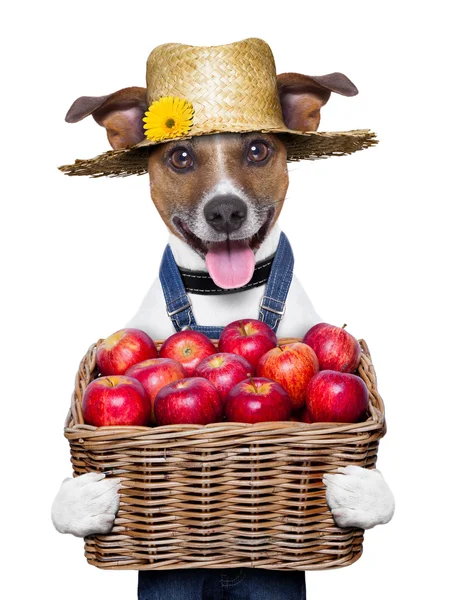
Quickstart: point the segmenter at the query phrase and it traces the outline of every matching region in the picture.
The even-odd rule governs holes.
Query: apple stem
[[[279,347],[280,351],[284,351],[283,348],[283,346],[282,345],[278,345],[278,349]]]
[[[345,322],[344,325],[343,324],[342,329],[344,329],[348,326],[347,325]]]
[[[251,373],[246,374],[248,375],[250,382],[253,387],[255,392],[257,392],[257,389],[252,376]]]
[[[239,321],[239,326],[241,334],[242,335],[247,336],[247,330],[246,332],[245,327],[242,320]]]

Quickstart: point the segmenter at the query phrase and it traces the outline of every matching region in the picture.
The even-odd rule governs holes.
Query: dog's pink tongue
[[[206,255],[206,265],[209,273],[216,285],[224,289],[229,289],[242,287],[250,281],[253,275],[255,264],[254,254],[247,242],[243,241],[228,240],[228,241],[217,243],[212,243],[209,250]]]

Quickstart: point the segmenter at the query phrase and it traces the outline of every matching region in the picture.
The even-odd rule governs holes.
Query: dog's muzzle
[[[207,203],[204,208],[204,215],[208,224],[217,232],[229,234],[240,229],[247,217],[247,206],[244,201],[237,196],[231,195],[221,195],[214,198]]]

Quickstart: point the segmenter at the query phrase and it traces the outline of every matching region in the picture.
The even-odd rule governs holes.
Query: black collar
[[[203,295],[221,295],[244,291],[267,283],[275,255],[272,255],[263,261],[256,263],[254,273],[251,280],[243,287],[231,289],[224,289],[217,286],[207,272],[203,271],[196,271],[179,268],[180,274],[184,285],[187,292]]]

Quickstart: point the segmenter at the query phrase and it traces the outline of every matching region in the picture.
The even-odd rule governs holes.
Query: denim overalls
[[[305,576],[303,571],[281,571],[249,568],[213,569],[193,568],[195,569],[154,570],[139,572],[138,600],[306,600]],[[191,304],[169,244],[164,251],[159,274],[168,313],[177,332],[187,328],[203,332],[210,338],[218,338],[223,328],[214,326],[198,326],[194,317]],[[284,313],[286,299],[292,279],[294,260],[292,250],[285,234],[281,233],[279,243],[273,261],[264,296],[260,301],[259,319],[267,324],[276,332],[280,321]]]

